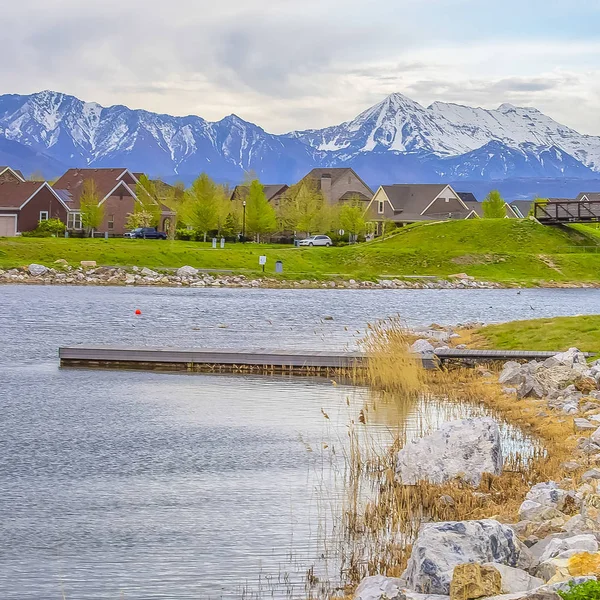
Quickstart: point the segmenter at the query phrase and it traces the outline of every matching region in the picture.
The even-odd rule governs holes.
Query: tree
[[[94,230],[100,227],[104,219],[104,205],[100,205],[100,198],[94,179],[88,179],[84,181],[80,198],[81,221],[84,229],[87,230],[89,236],[93,236]]]
[[[131,228],[140,227],[159,227],[161,215],[160,195],[158,186],[156,182],[150,180],[146,175],[142,174],[139,178],[136,187],[136,195],[138,199],[134,205],[134,214],[129,216],[128,224]]]
[[[192,184],[188,190],[186,190],[184,198],[184,211],[186,223],[194,228],[204,236],[204,242],[206,240],[208,232],[216,228],[218,223],[218,216],[217,199],[218,193],[217,186],[213,181],[206,173],[202,173]]]
[[[366,222],[364,216],[364,207],[360,200],[354,199],[348,203],[345,203],[341,208],[339,218],[341,228],[350,234],[351,238],[355,239],[366,230]]]
[[[282,229],[303,232],[307,235],[319,231],[327,231],[330,227],[334,211],[332,207],[328,206],[316,180],[308,178],[291,187],[281,201],[279,212],[279,218]]]
[[[263,190],[263,186],[257,178],[250,183],[246,204],[246,229],[248,233],[256,236],[256,241],[260,241],[260,236],[266,234],[271,233],[277,230],[277,220],[275,210],[269,203]]]
[[[549,202],[549,198],[541,198],[536,196],[532,204],[528,214],[527,216],[531,216],[535,217],[535,208],[536,204],[542,207],[546,207]]]
[[[506,214],[505,202],[498,190],[492,190],[485,199],[482,204],[484,218],[488,219],[499,218],[504,218]]]
[[[223,235],[226,227],[227,220],[231,213],[232,208],[231,204],[230,195],[225,187],[217,184],[215,193],[216,223],[217,235]],[[229,224],[231,226],[231,220]]]

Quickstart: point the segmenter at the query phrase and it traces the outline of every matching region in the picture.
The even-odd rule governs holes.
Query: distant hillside
[[[512,198],[529,197],[536,194],[558,196],[553,186],[562,181],[561,194],[572,196],[582,190],[600,190],[600,137],[580,134],[534,109],[502,104],[496,111],[437,102],[426,108],[400,94],[393,94],[348,122],[326,128],[275,135],[232,114],[214,123],[197,116],[178,117],[118,106],[105,107],[50,90],[30,95],[0,95],[0,133],[2,161],[28,172],[39,170],[51,178],[67,167],[105,167],[123,166],[171,181],[182,180],[188,182],[203,170],[219,181],[239,182],[246,171],[253,170],[266,182],[294,183],[313,167],[352,166],[373,187],[386,183],[455,182],[462,192],[477,189],[480,197],[493,187],[508,188]]]

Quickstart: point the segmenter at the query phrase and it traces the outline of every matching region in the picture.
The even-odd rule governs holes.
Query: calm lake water
[[[488,290],[466,291],[208,290],[0,286],[0,550],[0,596],[3,600],[172,599],[202,598],[303,597],[305,571],[313,565],[318,576],[337,581],[339,564],[323,543],[338,520],[348,428],[366,401],[368,391],[311,379],[297,379],[70,370],[57,369],[57,350],[59,345],[85,343],[171,346],[344,348],[355,345],[367,322],[400,314],[411,324],[448,323],[471,320],[499,321],[521,318],[600,312],[600,292],[593,290]],[[398,424],[403,423],[415,433],[425,420],[434,427],[446,414],[423,407],[401,415],[392,406],[372,416],[367,426],[370,438],[384,447]]]

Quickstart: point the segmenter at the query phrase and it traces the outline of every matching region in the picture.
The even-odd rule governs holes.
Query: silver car
[[[325,235],[315,235],[317,236],[312,236],[305,239],[299,241],[298,245],[301,246],[328,246],[326,247],[332,246],[332,239]]]

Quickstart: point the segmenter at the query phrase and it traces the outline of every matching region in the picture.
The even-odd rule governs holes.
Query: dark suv
[[[167,240],[167,233],[157,231],[155,227],[143,227],[141,228],[137,228],[131,231],[124,234],[124,237],[128,238],[147,239],[160,239]]]

